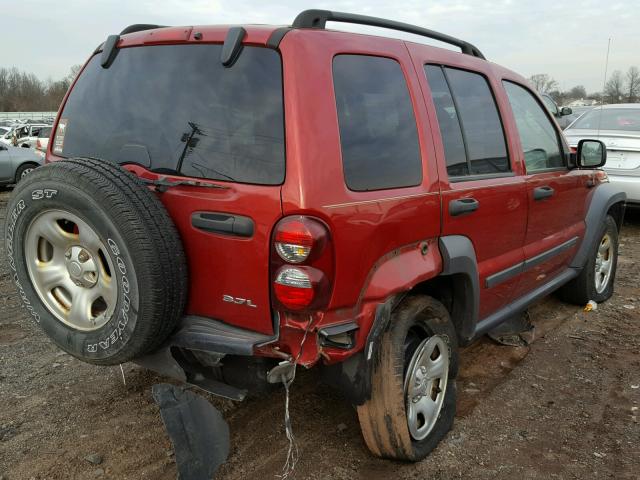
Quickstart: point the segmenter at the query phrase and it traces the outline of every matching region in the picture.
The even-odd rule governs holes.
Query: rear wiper
[[[161,176],[157,179],[153,180],[152,179],[140,178],[141,181],[148,185],[152,185],[156,187],[155,190],[161,193],[166,192],[169,188],[179,186],[187,186],[208,188],[217,189],[229,189],[230,187],[222,185],[197,181],[195,180],[180,180],[174,181],[170,180],[165,176]]]

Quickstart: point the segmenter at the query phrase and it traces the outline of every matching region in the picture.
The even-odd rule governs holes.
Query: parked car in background
[[[0,144],[8,145],[12,145],[12,141],[13,135],[12,135],[14,128],[9,128],[9,130],[4,133],[0,134]]]
[[[607,146],[607,159],[604,168],[608,174],[611,182],[618,184],[626,191],[628,203],[640,205],[640,104],[613,104],[594,108],[580,117],[565,130],[565,135],[571,148],[575,148],[580,140],[586,138],[601,140]]]
[[[580,106],[576,107],[569,107],[572,109],[572,113],[565,118],[569,122],[567,127],[565,127],[565,130],[570,127],[573,122],[579,118],[584,114],[594,108],[594,106]]]
[[[0,144],[0,185],[3,185],[16,183],[30,173],[36,168],[44,163],[44,159],[32,150],[23,148],[15,147],[10,145]]]
[[[48,146],[49,140],[51,133],[52,127],[43,127],[40,132],[37,138],[35,147],[36,153],[42,157],[44,157],[46,150]]]
[[[5,126],[0,126],[0,137],[2,137],[6,134],[8,133],[12,130],[11,127]]]
[[[571,123],[568,119],[568,116],[572,114],[572,109],[569,107],[564,107],[560,108],[551,96],[545,93],[539,93],[542,99],[545,106],[549,111],[555,118],[557,123],[563,130]]]
[[[39,134],[42,129],[46,127],[51,127],[51,125],[39,123],[35,124],[27,124],[15,130],[15,139],[11,141],[13,145],[26,148],[34,148]]]

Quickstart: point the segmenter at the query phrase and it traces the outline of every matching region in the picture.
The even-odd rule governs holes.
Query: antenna
[[[605,64],[603,84],[603,88],[601,92],[601,102],[599,115],[598,119],[598,123],[597,136],[600,137],[600,131],[602,116],[602,111],[604,99],[604,92],[606,85],[607,74],[609,58],[610,49],[611,41],[611,37],[609,37],[608,42],[606,57]]]

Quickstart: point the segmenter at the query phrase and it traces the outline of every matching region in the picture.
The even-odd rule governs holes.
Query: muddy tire
[[[455,382],[458,366],[457,337],[448,312],[441,303],[428,296],[412,296],[404,300],[395,310],[387,328],[380,340],[378,355],[373,371],[371,399],[357,408],[360,423],[365,443],[374,455],[397,460],[416,461],[423,459],[434,449],[452,427],[456,409],[456,387]]]
[[[596,241],[592,247],[587,262],[579,275],[560,289],[559,294],[564,301],[578,305],[584,305],[591,300],[598,303],[606,301],[612,296],[617,268],[618,250],[618,230],[614,218],[608,215],[602,225],[596,237]]]
[[[104,365],[118,364],[148,353],[158,347],[174,329],[184,310],[187,292],[187,273],[185,257],[177,231],[159,199],[134,176],[116,165],[92,159],[69,159],[40,167],[24,178],[16,187],[9,203],[5,231],[6,250],[13,282],[29,314],[61,349],[86,362]]]

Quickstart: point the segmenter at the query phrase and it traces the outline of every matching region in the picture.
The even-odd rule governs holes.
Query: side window
[[[440,66],[426,65],[425,69],[434,102],[445,153],[448,176],[458,176],[469,175],[469,167],[467,159],[463,137],[456,109],[448,86],[443,71]]]
[[[487,175],[509,173],[510,167],[504,133],[493,95],[485,78],[479,74],[457,69],[430,65],[426,65],[425,70],[432,93],[445,149],[448,175],[454,177],[469,175]]]
[[[518,85],[507,81],[503,82],[514,115],[524,154],[526,168],[528,173],[542,170],[565,167],[560,147],[560,143],[558,134],[542,107],[530,92]]]
[[[356,191],[366,191],[419,185],[422,180],[422,165],[415,117],[406,82],[400,66],[395,60],[379,57],[346,54],[335,56],[333,63],[333,73],[345,182],[349,189]]]

